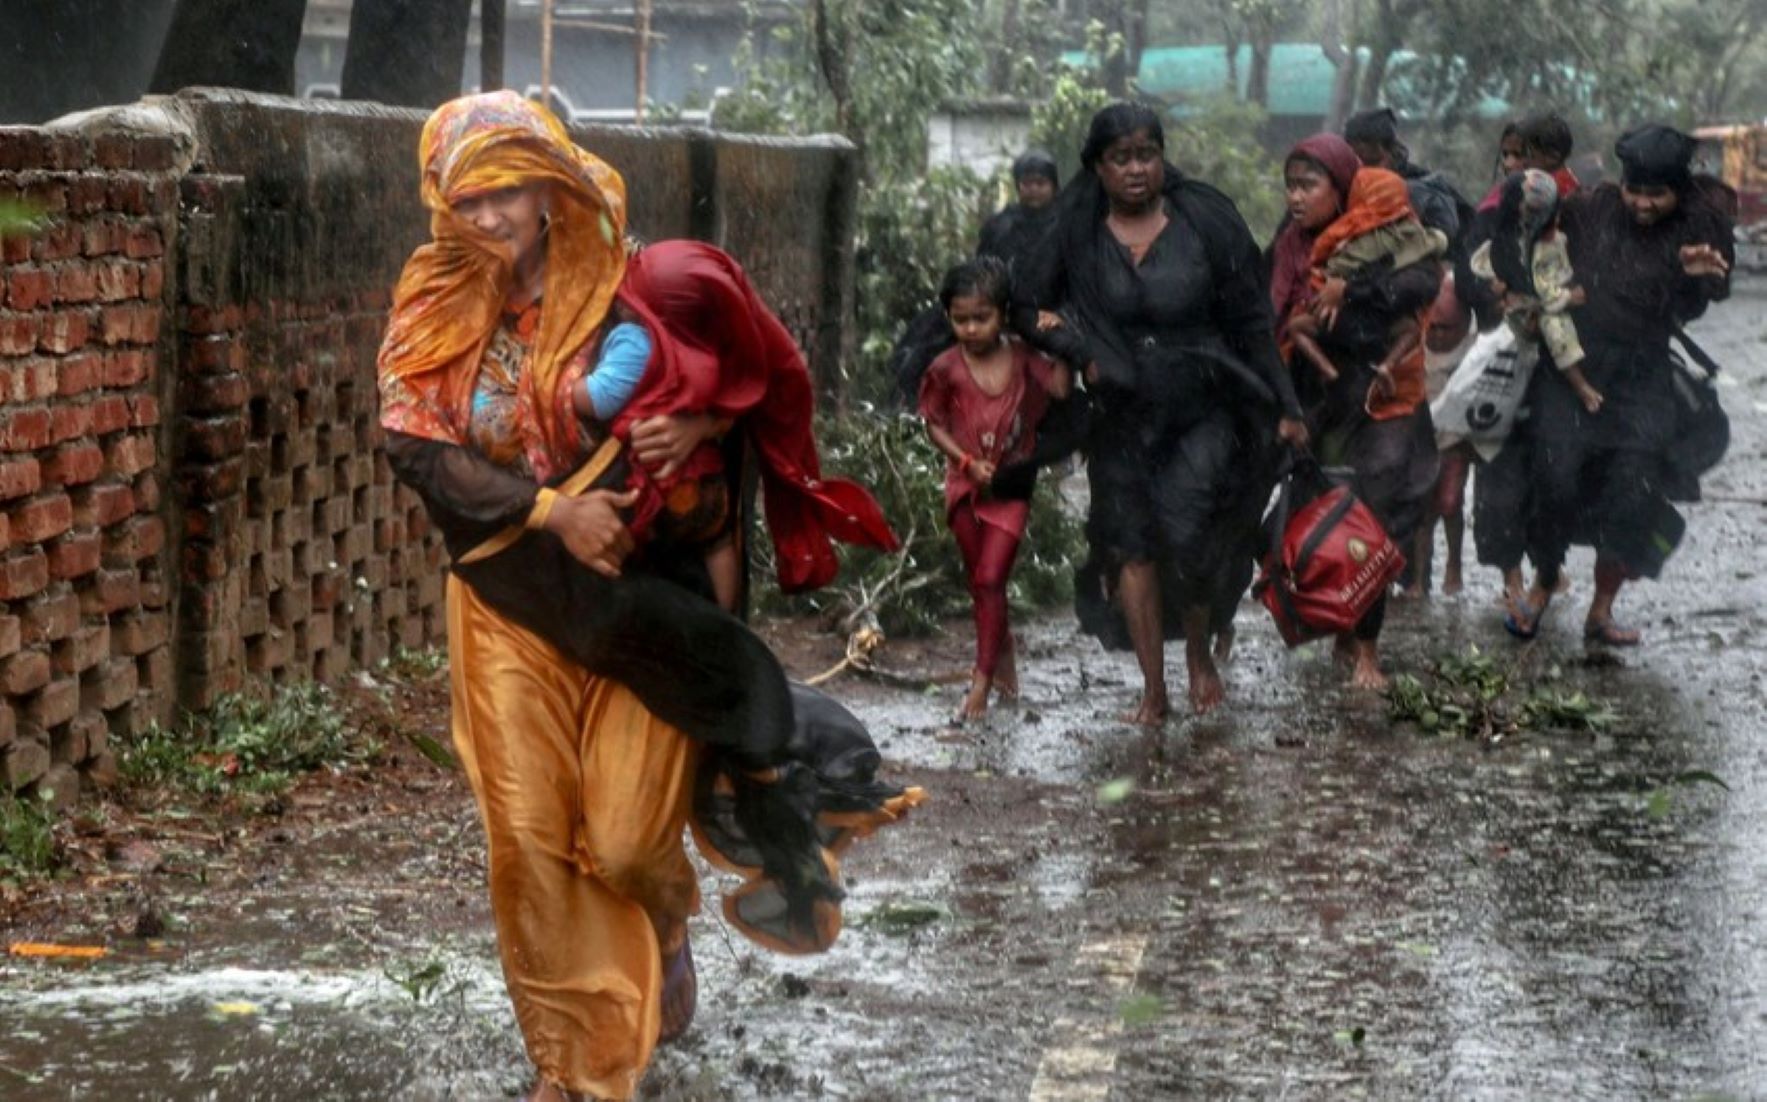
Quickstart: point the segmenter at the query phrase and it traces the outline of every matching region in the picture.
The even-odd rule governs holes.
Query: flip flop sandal
[[[1584,632],[1585,641],[1612,647],[1635,647],[1641,644],[1642,636],[1639,631],[1622,627],[1612,620],[1599,622],[1586,621]]]
[[[1502,625],[1508,633],[1519,640],[1530,641],[1537,637],[1541,620],[1546,610],[1544,606],[1538,609],[1534,608],[1525,598],[1514,598],[1510,610],[1506,612]],[[1517,617],[1518,610],[1526,616],[1527,627]]]

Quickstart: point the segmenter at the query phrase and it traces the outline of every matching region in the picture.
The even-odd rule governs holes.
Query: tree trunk
[[[998,94],[1004,94],[1010,91],[1013,72],[1013,66],[1019,44],[1021,7],[1020,0],[1004,0],[1001,18],[999,46],[990,64],[989,89]]]
[[[1129,66],[1130,39],[1125,8],[1126,0],[1110,0],[1101,14],[1106,36],[1106,54],[1104,61],[1102,77],[1105,88],[1113,97],[1122,98],[1128,96],[1129,79],[1133,74]],[[1117,48],[1111,48],[1114,38]]]
[[[342,98],[368,100],[399,106],[431,108],[460,94],[471,11],[471,0],[354,0],[341,85]]]
[[[1372,47],[1367,67],[1362,73],[1361,89],[1356,101],[1361,108],[1370,108],[1381,105],[1384,87],[1394,47],[1383,38],[1382,41]]]
[[[1248,75],[1246,100],[1262,107],[1268,107],[1269,93],[1269,69],[1273,45],[1270,37],[1260,33],[1251,44],[1250,70]]]
[[[853,120],[850,71],[850,36],[844,28],[833,25],[828,0],[812,0],[810,13],[816,60],[819,71],[835,102],[837,128],[859,147],[862,165],[865,154],[865,135],[857,132]]]
[[[480,60],[480,91],[491,91],[503,89],[505,82],[505,48],[506,0],[481,0],[480,29],[481,37]]]
[[[1352,107],[1357,67],[1357,53],[1343,44],[1342,0],[1325,0],[1322,9],[1321,44],[1324,55],[1334,69],[1333,87],[1323,123],[1324,131],[1335,133],[1340,131]]]
[[[306,0],[178,0],[148,91],[152,93],[170,93],[185,87],[207,85],[286,95],[295,95],[295,59],[300,40]]]

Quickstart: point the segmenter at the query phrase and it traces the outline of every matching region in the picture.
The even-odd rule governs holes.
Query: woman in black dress
[[[1597,413],[1589,413],[1558,370],[1536,369],[1530,394],[1533,489],[1537,501],[1529,531],[1530,555],[1540,575],[1515,617],[1523,635],[1533,633],[1552,596],[1569,543],[1588,542],[1596,549],[1595,592],[1583,629],[1588,640],[1612,646],[1636,646],[1641,634],[1616,622],[1612,606],[1624,582],[1657,576],[1683,531],[1683,520],[1669,501],[1696,497],[1698,471],[1681,470],[1675,464],[1675,446],[1686,430],[1669,346],[1675,330],[1727,296],[1734,245],[1732,218],[1690,172],[1694,140],[1669,127],[1648,124],[1624,135],[1615,146],[1623,182],[1580,193],[1565,202],[1562,217],[1575,276],[1587,299],[1572,315],[1586,353],[1582,371],[1604,400]]]
[[[1031,299],[1054,307],[1035,324],[1019,323],[1049,351],[1082,370],[1095,409],[1087,449],[1092,500],[1087,530],[1091,554],[1081,573],[1078,601],[1081,626],[1112,647],[1132,646],[1144,677],[1143,698],[1128,719],[1142,725],[1159,725],[1170,711],[1164,677],[1164,640],[1184,636],[1191,709],[1206,713],[1225,698],[1216,662],[1230,646],[1233,614],[1250,581],[1261,512],[1271,486],[1278,437],[1300,445],[1307,439],[1298,404],[1277,352],[1259,252],[1233,201],[1164,161],[1164,132],[1157,114],[1143,105],[1118,103],[1095,115],[1082,155],[1083,168],[1060,197],[1057,226],[1036,266]]]

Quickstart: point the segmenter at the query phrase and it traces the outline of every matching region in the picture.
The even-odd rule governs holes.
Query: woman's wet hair
[[[1533,149],[1555,156],[1561,160],[1569,158],[1574,149],[1574,139],[1569,123],[1557,112],[1547,111],[1528,115],[1517,125],[1516,132],[1523,142],[1525,149]]]
[[[945,275],[939,291],[939,299],[942,309],[949,313],[952,302],[958,297],[980,297],[990,302],[1004,314],[1009,306],[1012,287],[1010,271],[1005,261],[993,256],[979,256],[954,266]]]
[[[1396,115],[1391,108],[1381,107],[1363,111],[1351,116],[1344,126],[1343,136],[1348,142],[1372,144],[1393,152],[1403,148],[1399,141]]]
[[[1109,147],[1117,141],[1144,129],[1160,150],[1165,148],[1163,125],[1157,112],[1145,104],[1125,101],[1111,104],[1097,112],[1092,118],[1081,156],[1082,166],[1092,170]]]
[[[1015,159],[1011,167],[1012,176],[1015,183],[1020,182],[1030,176],[1043,176],[1052,184],[1059,186],[1059,172],[1057,164],[1052,155],[1042,149],[1030,149]]]

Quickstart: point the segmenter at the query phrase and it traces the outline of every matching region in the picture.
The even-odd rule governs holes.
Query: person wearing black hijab
[[[1166,162],[1161,119],[1145,105],[1118,102],[1094,115],[1082,155],[1083,168],[1060,194],[1048,247],[1037,252],[1028,297],[1051,312],[1044,319],[1018,318],[1019,330],[1083,373],[1095,409],[1086,443],[1092,502],[1086,528],[1091,555],[1080,573],[1077,602],[1081,626],[1112,647],[1134,649],[1144,678],[1143,696],[1130,721],[1155,727],[1168,716],[1163,641],[1185,638],[1191,709],[1206,713],[1225,697],[1211,642],[1225,650],[1238,602],[1250,583],[1261,512],[1273,483],[1277,440],[1306,441],[1300,408],[1277,350],[1260,254],[1233,201]]]
[[[1529,397],[1535,506],[1529,535],[1530,555],[1541,575],[1528,595],[1523,626],[1531,630],[1547,606],[1570,542],[1591,542],[1596,553],[1595,593],[1583,628],[1588,641],[1615,646],[1637,645],[1641,633],[1614,620],[1614,602],[1625,581],[1657,576],[1684,531],[1684,519],[1669,501],[1697,499],[1697,477],[1673,463],[1676,442],[1688,432],[1687,404],[1679,397],[1670,341],[1682,327],[1729,294],[1729,272],[1734,259],[1733,223],[1723,201],[1691,173],[1694,139],[1671,127],[1652,124],[1622,135],[1614,148],[1624,171],[1620,185],[1606,184],[1567,199],[1562,217],[1575,275],[1587,299],[1572,315],[1585,345],[1584,374],[1605,399],[1598,412],[1588,411],[1558,370],[1536,369]]]
[[[1059,186],[1058,169],[1053,157],[1041,150],[1032,149],[1019,156],[1011,165],[1017,201],[989,218],[982,227],[977,252],[978,256],[994,256],[1006,262],[1010,271],[1022,272],[1028,263],[1031,252],[1038,246],[1053,221],[1054,211],[1053,202]]]

